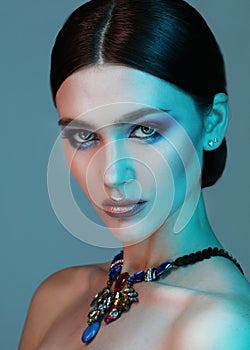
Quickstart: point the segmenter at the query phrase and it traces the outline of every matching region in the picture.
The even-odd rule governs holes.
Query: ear
[[[209,114],[204,118],[204,129],[203,146],[204,150],[209,151],[213,150],[219,147],[225,135],[227,129],[228,123],[228,96],[224,93],[219,93],[214,96],[213,106]]]

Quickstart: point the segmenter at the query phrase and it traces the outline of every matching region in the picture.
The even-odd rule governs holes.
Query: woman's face
[[[184,201],[195,204],[191,194],[199,189],[200,165],[203,147],[203,125],[202,116],[191,97],[173,85],[141,71],[122,66],[106,64],[82,69],[74,73],[64,81],[57,93],[56,102],[60,118],[66,160],[71,172],[104,222],[119,239],[130,244],[142,240],[175,220],[182,210],[184,215],[192,216],[194,207],[191,211],[189,206],[183,206]]]

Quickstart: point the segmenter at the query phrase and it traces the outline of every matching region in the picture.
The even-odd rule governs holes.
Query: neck
[[[133,245],[129,245],[124,246],[124,258],[123,271],[127,271],[131,274],[137,271],[151,267],[155,267],[166,261],[172,261],[181,256],[209,247],[209,246],[221,248],[221,245],[215,236],[208,221],[205,209],[203,198],[201,194],[198,205],[191,220],[189,222],[179,233],[175,233],[173,228],[176,219],[174,217],[170,218],[155,232],[148,238],[143,241]]]

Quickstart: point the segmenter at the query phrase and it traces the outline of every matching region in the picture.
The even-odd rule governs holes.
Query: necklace
[[[88,325],[82,335],[82,343],[90,343],[99,331],[102,321],[108,324],[116,320],[125,312],[129,311],[132,304],[138,302],[138,294],[134,289],[133,285],[144,281],[147,282],[155,281],[166,276],[171,270],[175,270],[181,267],[187,266],[212,257],[219,256],[229,259],[238,267],[242,274],[244,274],[240,265],[229,253],[222,249],[209,247],[209,248],[177,258],[174,262],[164,262],[157,267],[149,268],[146,270],[141,270],[130,275],[126,272],[121,274],[123,263],[123,250],[113,258],[111,265],[109,269],[107,285],[100,292],[96,294],[91,303],[87,321]],[[112,287],[114,282],[115,282],[114,287]]]

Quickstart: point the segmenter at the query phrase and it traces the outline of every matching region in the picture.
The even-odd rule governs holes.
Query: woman
[[[223,58],[213,35],[203,19],[190,5],[181,0],[93,0],[75,10],[59,33],[52,52],[51,71],[51,85],[54,101],[59,114],[66,160],[73,175],[110,231],[123,242],[123,253],[119,253],[111,263],[69,268],[58,272],[42,283],[33,297],[18,350],[66,349],[77,350],[87,346],[91,349],[207,349],[249,349],[249,286],[238,263],[222,248],[207,219],[201,188],[213,185],[223,173],[226,157],[225,135],[228,121],[228,102]]]

